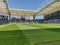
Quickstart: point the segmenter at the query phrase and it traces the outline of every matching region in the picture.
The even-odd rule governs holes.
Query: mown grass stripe
[[[40,29],[51,28],[60,28],[60,26],[59,26],[55,24],[51,25],[53,24],[49,25],[51,24],[43,24],[45,25],[41,24],[23,24],[29,26],[36,27]]]
[[[19,24],[21,25],[17,24],[18,27],[22,30],[34,29],[38,29],[38,28],[30,26],[23,24]]]
[[[12,24],[10,25],[1,29],[4,31],[0,31],[0,44],[3,45],[30,45],[29,41],[28,40],[24,34],[23,31],[18,28],[16,24]]]
[[[3,24],[5,25],[0,25],[0,28],[3,28],[12,24]]]
[[[18,30],[18,28],[14,23],[13,25],[11,24],[2,28],[0,28],[0,31],[9,31],[14,30]]]
[[[7,30],[0,31],[0,45],[36,45],[36,43],[40,43],[40,45],[54,45],[55,44],[55,45],[59,45],[60,43],[59,43],[60,41],[56,41],[56,40],[60,40],[60,28],[59,28],[60,26],[55,24],[55,25],[52,24],[50,25],[50,24],[28,24],[28,25],[25,25],[25,24],[17,24],[17,25],[16,24],[12,24],[6,27],[4,29],[8,28],[9,29],[11,28],[11,30],[9,30],[7,31]],[[56,27],[53,26],[56,26]],[[12,28],[14,28],[12,29]],[[55,43],[53,44],[53,43]],[[35,25],[36,25],[36,26]],[[35,26],[35,27],[34,27]],[[57,28],[56,27],[57,27]],[[26,29],[25,29],[26,28]],[[36,29],[37,28],[37,29]]]

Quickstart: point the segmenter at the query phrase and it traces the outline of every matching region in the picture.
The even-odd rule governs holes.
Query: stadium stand
[[[0,14],[4,14],[2,15],[2,16],[4,17],[0,17],[1,18],[3,19],[0,19],[0,23],[1,25],[3,21],[5,24],[5,20],[7,23],[11,22],[9,23],[14,22],[19,23],[17,22],[22,23],[20,22],[24,23],[28,23],[26,22],[31,23],[60,23],[59,21],[60,19],[60,0],[56,0],[52,2],[40,10],[36,11],[38,10],[30,10],[16,9],[11,9],[8,7],[8,3],[7,0],[1,0],[0,3]],[[46,19],[35,19],[36,15],[44,15],[44,18]],[[14,17],[12,19],[12,15],[13,16],[15,15],[18,16],[18,15],[22,17],[20,18],[14,18]],[[8,17],[7,18],[3,18],[6,16],[3,16],[4,15],[8,15]],[[29,20],[26,20],[25,16],[26,17],[29,16],[27,19]],[[32,17],[29,19],[30,15]],[[33,16],[33,20],[32,18]]]
[[[45,17],[45,23],[60,23],[60,11],[56,11],[58,12],[55,12],[46,16]]]

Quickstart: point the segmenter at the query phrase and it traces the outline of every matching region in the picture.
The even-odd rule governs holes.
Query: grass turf
[[[10,24],[10,25],[0,28],[0,45],[60,45],[60,24]],[[0,24],[0,26],[1,26],[1,25]]]

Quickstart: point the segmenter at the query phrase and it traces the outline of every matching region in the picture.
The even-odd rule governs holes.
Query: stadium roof
[[[6,2],[5,4],[4,0],[0,0],[0,14],[8,14],[8,9],[7,11]]]
[[[49,4],[41,10],[36,11],[38,10],[29,10],[17,9],[9,9],[8,6],[7,2],[4,0],[0,0],[0,14],[7,14],[7,16],[10,12],[10,15],[29,15],[27,16],[32,15],[46,15],[60,10],[60,1],[56,0],[50,4]]]
[[[27,16],[31,15],[33,15],[38,12],[35,10],[29,10],[17,9],[8,9],[10,10],[10,14],[13,15],[26,15],[24,16],[29,15]]]
[[[57,0],[48,5],[38,12],[38,15],[46,15],[56,12],[56,11],[60,11],[60,0]]]

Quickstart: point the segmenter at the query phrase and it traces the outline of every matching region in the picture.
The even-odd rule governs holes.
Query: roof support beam
[[[9,9],[7,0],[4,0],[5,4],[6,4],[6,8],[9,16],[9,23],[11,19],[10,9],[9,11]]]

